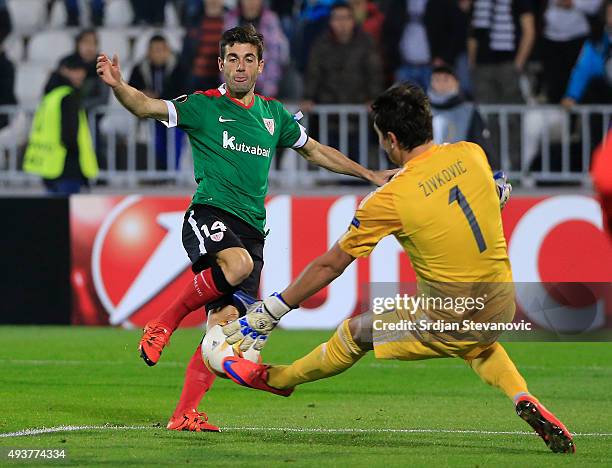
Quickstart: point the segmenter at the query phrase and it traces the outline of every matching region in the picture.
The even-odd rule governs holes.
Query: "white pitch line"
[[[102,365],[115,366],[121,366],[130,365],[141,366],[140,359],[136,359],[129,361],[80,360],[50,360],[0,359],[0,364],[4,363],[8,364],[23,365],[29,365],[40,366],[38,365],[77,366],[83,365],[88,366],[98,366]],[[168,367],[186,367],[189,362],[171,361],[164,361],[163,364]]]
[[[68,366],[91,365],[99,366],[102,365],[115,366],[122,365],[141,365],[140,360],[136,358],[130,361],[92,360],[62,360],[0,359],[0,364],[29,365],[49,365]],[[458,364],[437,365],[433,367],[426,364],[417,363],[413,362],[405,364],[401,364],[388,362],[373,362],[360,365],[364,367],[390,369],[408,369],[412,368],[419,369],[467,369],[466,365],[462,363]],[[564,366],[563,369],[570,371],[589,371],[612,372],[612,366],[586,365],[588,366]],[[159,363],[160,366],[174,367],[185,367],[187,362],[167,360]],[[538,365],[528,365],[520,365],[520,369],[531,370],[550,370],[550,367]]]
[[[489,431],[462,429],[422,429],[417,428],[411,429],[397,429],[373,428],[369,429],[351,428],[312,428],[278,427],[225,427],[222,431],[280,432],[303,433],[402,433],[412,434],[427,433],[464,434],[489,435],[526,435],[531,436],[536,434],[534,432],[522,431]],[[37,428],[25,429],[18,431],[6,433],[0,433],[0,438],[20,437],[62,432],[69,432],[95,430],[159,430],[161,427],[147,426],[122,426],[106,424],[104,425],[70,425],[45,428]],[[612,433],[574,433],[573,436],[584,437],[611,437]]]
[[[81,426],[71,425],[59,426],[47,428],[30,428],[8,433],[0,433],[0,438],[18,437],[25,436],[29,436],[61,432],[70,432],[92,430],[136,430],[155,429],[151,426],[120,426],[107,424],[98,426],[92,425],[79,425]]]

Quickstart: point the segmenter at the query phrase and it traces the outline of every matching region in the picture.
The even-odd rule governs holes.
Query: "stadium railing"
[[[610,126],[612,106],[597,105],[579,106],[567,111],[557,106],[485,105],[478,107],[487,122],[490,135],[490,158],[492,166],[504,169],[512,180],[528,187],[536,182],[570,183],[581,185],[589,185],[588,172],[591,154]],[[102,184],[133,189],[143,185],[162,182],[185,187],[193,185],[192,163],[186,138],[174,129],[170,130],[162,129],[152,121],[140,121],[118,106],[107,106],[90,112],[89,120],[101,169],[98,179]],[[377,169],[390,167],[386,157],[380,150],[370,121],[367,107],[360,105],[318,105],[301,120],[311,135],[323,143],[337,147],[363,165]],[[39,179],[22,171],[23,154],[34,109],[10,106],[0,106],[0,115],[8,115],[10,124],[0,131],[0,183],[6,186],[37,184]],[[306,187],[349,181],[348,177],[310,166],[307,161],[287,150],[278,152],[270,172],[271,182],[288,187]],[[161,134],[166,134],[165,153],[159,150],[163,143]]]

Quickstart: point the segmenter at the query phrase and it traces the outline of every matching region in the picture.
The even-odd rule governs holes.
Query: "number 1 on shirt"
[[[480,252],[481,253],[485,251],[487,247],[479,225],[471,208],[467,200],[457,185],[450,189],[449,196],[449,205],[456,201],[459,205],[468,221],[470,227],[473,233]]]

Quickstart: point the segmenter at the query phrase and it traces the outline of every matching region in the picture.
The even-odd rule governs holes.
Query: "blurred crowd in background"
[[[0,0],[0,105],[36,105],[61,70],[58,65],[68,58],[81,60],[87,72],[78,92],[85,111],[109,103],[110,92],[96,77],[95,64],[98,53],[119,54],[126,81],[150,96],[168,99],[197,90],[213,88],[221,83],[217,62],[219,40],[223,31],[239,24],[252,23],[265,38],[265,69],[257,84],[256,92],[298,104],[305,113],[320,104],[367,104],[392,82],[409,80],[419,84],[428,92],[434,113],[446,113],[463,127],[459,134],[486,147],[485,126],[473,104],[560,104],[568,109],[577,104],[612,103],[612,0],[277,0]],[[436,140],[447,141],[444,128],[436,128]],[[8,124],[7,116],[0,113],[0,128]],[[158,138],[167,135],[159,129]]]
[[[351,0],[344,2],[329,0],[242,0],[227,2],[216,0],[35,0],[44,6],[45,20],[42,28],[24,33],[19,26],[21,18],[12,16],[32,0],[0,0],[0,41],[10,40],[0,58],[1,104],[15,104],[15,61],[9,57],[19,55],[22,62],[35,61],[42,54],[54,55],[54,51],[33,51],[32,47],[55,49],[62,44],[36,42],[36,37],[47,29],[62,29],[75,40],[74,50],[90,67],[88,78],[95,79],[95,58],[103,45],[95,28],[115,29],[114,34],[136,40],[128,31],[148,26],[160,29],[149,39],[145,52],[122,46],[122,60],[131,74],[125,78],[151,95],[168,98],[187,92],[214,87],[220,83],[217,61],[219,39],[222,31],[238,24],[252,23],[265,37],[265,71],[258,83],[258,93],[293,101],[302,100],[306,108],[315,103],[366,103],[385,87],[398,80],[411,80],[430,90],[432,70],[440,66],[451,71],[459,81],[462,94],[481,103],[520,103],[532,97],[539,102],[570,105],[577,103],[607,103],[612,99],[610,49],[612,30],[612,2],[601,0]],[[104,102],[105,95],[100,86],[91,84],[85,92],[86,107]],[[19,47],[22,52],[9,54],[9,46]],[[55,14],[55,27],[49,20]],[[430,92],[439,100],[435,89]]]

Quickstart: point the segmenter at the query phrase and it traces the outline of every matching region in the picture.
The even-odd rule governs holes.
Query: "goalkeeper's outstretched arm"
[[[226,341],[232,346],[240,341],[240,350],[245,351],[250,347],[259,350],[264,346],[268,335],[285,314],[289,312],[303,301],[322,289],[343,273],[346,268],[353,262],[354,258],[342,250],[337,243],[330,250],[310,263],[297,279],[280,294],[275,293],[262,301],[256,301],[249,306],[244,317],[223,326],[223,331],[226,336]]]
[[[168,112],[166,103],[159,99],[154,99],[147,96],[127,83],[122,79],[118,55],[114,55],[112,61],[104,53],[98,56],[96,65],[97,73],[104,83],[111,87],[118,100],[126,109],[139,118],[150,118],[168,121]]]

